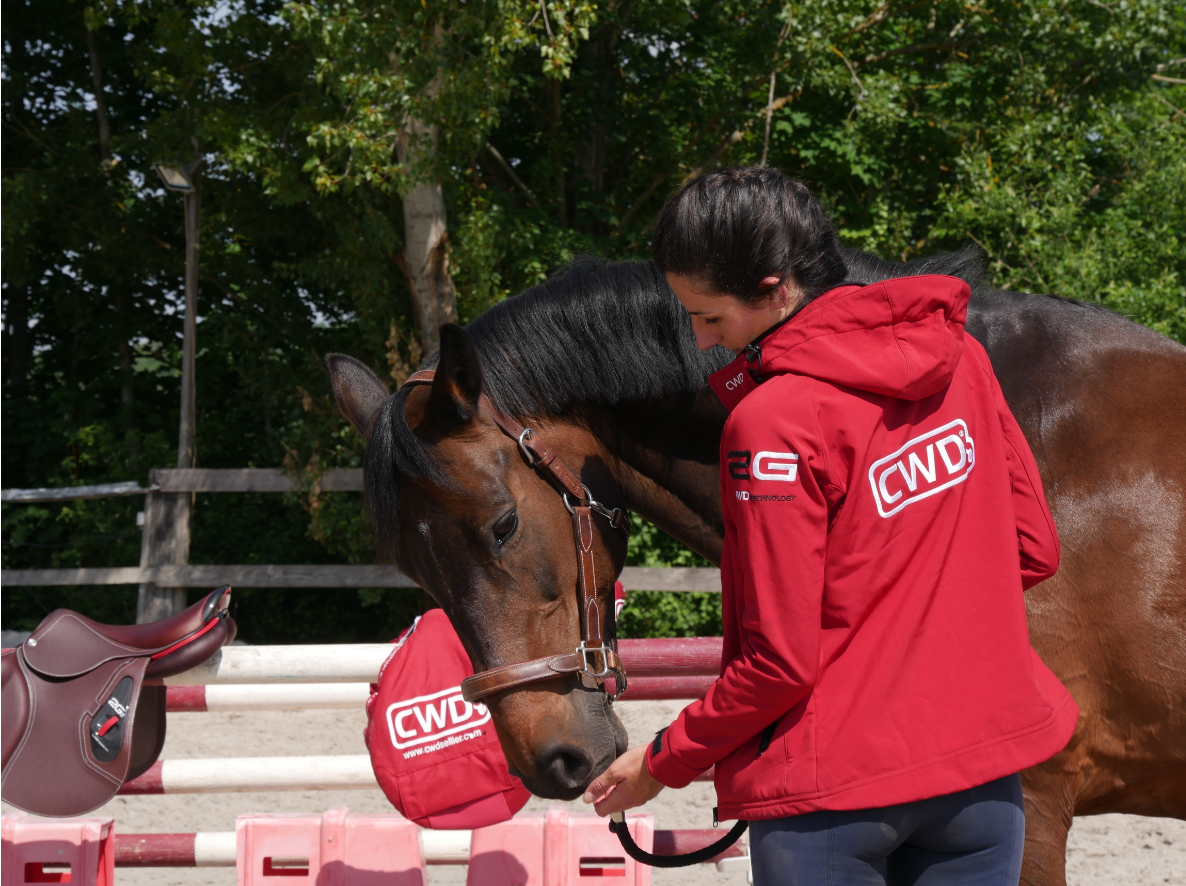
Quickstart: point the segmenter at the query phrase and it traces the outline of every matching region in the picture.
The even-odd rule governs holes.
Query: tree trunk
[[[8,302],[5,312],[5,335],[4,362],[7,375],[11,383],[14,395],[18,397],[24,396],[27,386],[27,372],[29,352],[29,337],[28,318],[31,286],[25,285],[13,285],[8,288]]]
[[[567,194],[565,171],[565,160],[560,129],[562,110],[562,82],[558,79],[548,79],[547,86],[551,121],[555,175],[555,202],[558,224],[562,227],[568,227]]]
[[[102,70],[93,32],[88,28],[84,28],[89,56],[96,105],[95,112],[98,124],[99,146],[100,158],[103,164],[110,165],[112,158],[109,146],[110,133],[107,109],[102,81]]]
[[[113,300],[117,316],[117,342],[119,362],[120,394],[125,436],[125,445],[130,459],[135,460],[139,455],[138,438],[135,431],[133,411],[134,399],[132,360],[132,350],[124,333],[128,327],[126,300],[123,295],[116,295]]]
[[[396,259],[407,278],[415,321],[426,354],[435,350],[441,324],[456,321],[456,295],[448,264],[448,231],[442,184],[431,175],[421,181],[404,197],[405,245],[403,255]],[[435,125],[426,126],[417,120],[411,120],[399,151],[401,163],[416,168],[431,169],[431,160],[436,154],[438,133]]]
[[[579,54],[584,74],[593,78],[597,85],[598,101],[592,111],[593,117],[588,126],[586,139],[580,157],[579,164],[587,180],[599,194],[604,191],[604,164],[606,127],[602,118],[613,102],[611,86],[612,49],[617,31],[610,31],[582,45]]]
[[[117,331],[119,335],[118,345],[120,384],[120,400],[123,407],[126,444],[130,457],[134,459],[138,456],[138,443],[132,425],[131,407],[134,401],[132,381],[131,347],[123,333],[127,327],[126,318],[126,302],[122,296],[115,296],[114,303],[120,327]],[[96,105],[95,110],[98,132],[100,161],[108,169],[113,160],[109,146],[110,129],[103,85],[101,64],[94,33],[88,28],[84,28]]]

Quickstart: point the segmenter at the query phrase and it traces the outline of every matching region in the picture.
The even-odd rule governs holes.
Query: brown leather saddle
[[[3,800],[27,812],[49,816],[72,816],[87,813],[109,801],[125,782],[145,772],[158,758],[165,739],[166,690],[163,685],[144,686],[145,680],[180,674],[207,660],[234,637],[236,628],[227,611],[231,588],[223,587],[177,615],[154,623],[125,626],[103,625],[64,608],[51,613],[22,645],[0,656],[2,679],[2,791]]]

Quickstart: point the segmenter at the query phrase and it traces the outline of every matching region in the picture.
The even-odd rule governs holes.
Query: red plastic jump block
[[[74,886],[113,886],[115,853],[113,818],[30,819],[24,812],[3,814],[0,824],[0,836],[2,840],[2,857],[0,861],[0,885],[5,886],[23,886],[27,884],[70,883]]]
[[[346,807],[335,807],[320,815],[241,815],[236,818],[237,848],[237,875],[240,886],[426,886],[427,877],[416,824],[395,814],[375,815],[352,814]]]
[[[591,814],[571,815],[563,808],[551,808],[545,817],[523,816],[473,832],[466,886],[650,886],[650,867],[636,863],[625,854],[617,837],[609,831],[607,820]],[[637,844],[647,852],[653,849],[654,824],[652,815],[627,815],[629,828]]]

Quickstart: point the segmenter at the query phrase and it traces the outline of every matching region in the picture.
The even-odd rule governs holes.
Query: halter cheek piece
[[[485,394],[480,394],[479,405],[509,438],[515,440],[526,461],[557,489],[572,517],[578,567],[581,641],[574,652],[536,659],[486,670],[462,681],[461,690],[466,701],[473,702],[498,692],[573,674],[586,675],[602,686],[607,676],[615,677],[614,701],[624,692],[627,684],[626,671],[617,653],[615,637],[607,642],[603,635],[603,618],[597,594],[597,577],[595,571],[593,513],[606,518],[614,529],[629,537],[629,518],[621,508],[611,509],[596,501],[552,448],[546,445],[532,429],[524,427],[500,410]],[[404,386],[430,385],[435,377],[435,370],[421,370],[409,377]]]

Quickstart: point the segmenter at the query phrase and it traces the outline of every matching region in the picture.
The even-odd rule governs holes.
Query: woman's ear
[[[354,358],[342,354],[330,353],[325,359],[331,378],[335,400],[341,412],[364,438],[368,437],[372,422],[388,396],[387,388],[369,368]]]
[[[768,303],[768,307],[776,309],[783,309],[788,303],[789,299],[788,288],[781,278],[770,276],[762,279],[759,284],[760,290],[769,290]]]
[[[428,405],[428,416],[449,428],[469,423],[477,413],[479,399],[482,392],[483,376],[480,360],[471,340],[462,327],[454,324],[444,324],[440,330],[439,356]]]

